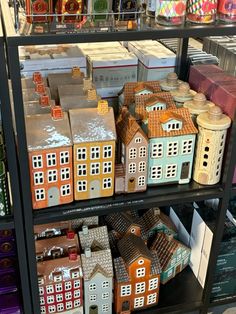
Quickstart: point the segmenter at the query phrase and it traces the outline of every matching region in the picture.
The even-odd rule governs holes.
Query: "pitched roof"
[[[135,82],[127,82],[129,83],[125,83],[123,90],[124,98],[124,105],[128,106],[134,102],[135,98],[135,90],[134,90],[140,82],[139,83]],[[152,88],[154,93],[161,91],[161,89],[158,81],[148,81],[150,82],[145,82],[146,86],[148,86]]]
[[[152,261],[152,255],[150,251],[145,244],[141,237],[139,237],[133,234],[129,234],[125,236],[118,242],[117,246],[122,258],[124,259],[125,263],[129,265],[131,264],[140,257],[143,257],[148,259]]]
[[[141,225],[135,221],[135,219],[128,213],[122,212],[124,213],[120,213],[116,212],[118,213],[113,213],[109,215],[107,215],[105,219],[109,226],[117,232],[121,234],[125,234],[129,228],[133,225],[138,225],[141,229]]]
[[[106,277],[113,277],[113,271],[112,258],[110,249],[108,250],[104,250],[92,252],[90,257],[86,257],[85,254],[81,254],[82,267],[83,271],[83,277],[85,281],[89,280],[97,273],[95,272],[100,272]]]
[[[162,223],[166,225],[167,227],[175,232],[177,232],[175,225],[172,222],[170,218],[161,211],[159,215],[156,210],[153,208],[152,208],[147,211],[147,212],[143,214],[142,218],[145,229],[147,232],[151,229],[158,225],[160,223]]]
[[[116,127],[118,137],[120,138],[125,145],[128,145],[132,139],[133,139],[137,132],[140,132],[146,140],[147,138],[147,137],[140,126],[136,121],[134,117],[128,112],[127,112],[124,114],[121,113],[117,120]]]
[[[146,82],[142,82],[138,83],[134,89],[134,92],[137,93],[144,90],[148,90],[152,92],[153,94],[154,90],[153,88],[150,84],[149,86]]]
[[[162,270],[165,270],[172,257],[176,251],[180,246],[184,247],[189,250],[187,247],[172,237],[168,240],[168,235],[162,232],[159,233],[158,232],[153,243],[151,247],[151,250],[155,250],[159,259],[161,266]]]
[[[176,108],[175,103],[171,94],[172,93],[166,92],[160,92],[150,95],[144,95],[136,96],[135,99],[135,112],[138,116],[140,118],[143,120],[147,118],[148,116],[148,112],[146,111],[146,107],[151,106],[156,102],[158,101],[166,103],[167,107],[167,109],[174,109]]]
[[[86,248],[92,248],[96,246],[97,247],[101,247],[102,250],[109,249],[110,249],[108,234],[107,227],[105,226],[100,226],[102,227],[98,227],[90,229],[86,229],[86,231],[80,231],[79,234],[80,243],[83,250]]]
[[[170,137],[174,136],[190,134],[194,134],[199,133],[194,125],[189,112],[188,109],[184,108],[180,108],[178,109],[170,109],[162,111],[153,111],[149,112],[148,123],[148,137],[150,138],[161,137]],[[161,121],[168,121],[171,117],[179,120],[180,118],[183,122],[183,127],[179,130],[173,130],[167,131],[163,130]]]

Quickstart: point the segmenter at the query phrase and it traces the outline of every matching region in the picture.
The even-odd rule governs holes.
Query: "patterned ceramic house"
[[[79,233],[79,237],[80,243],[82,250],[84,250],[89,247],[93,251],[103,250],[110,249],[108,234],[107,227],[105,226],[90,229],[89,230],[87,226],[83,226],[81,231]]]
[[[157,255],[157,253],[149,250],[141,238],[133,234],[129,234],[122,238],[118,243],[118,247],[121,257],[114,259],[115,279],[114,300],[115,312],[118,313],[128,314],[132,311],[154,305],[158,303],[159,296],[160,278],[161,269]]]
[[[73,142],[74,146],[74,195],[76,200],[88,199],[112,196],[114,189],[115,149],[116,133],[113,109],[108,107],[107,101],[98,101],[98,108],[77,109],[69,110]]]
[[[110,249],[97,251],[92,252],[90,248],[86,247],[85,252],[81,256],[84,279],[84,294],[85,314],[93,314],[112,313],[112,299],[113,277],[113,269],[112,258]]]
[[[161,265],[162,270],[161,277],[161,283],[164,284],[173,278],[187,266],[188,266],[190,260],[190,256],[191,250],[180,242],[173,238],[173,235],[169,234],[162,233],[158,233],[151,247],[151,249],[156,251]]]
[[[30,116],[26,116],[26,130],[28,150],[31,181],[32,200],[33,208],[38,209],[68,203],[73,201],[73,186],[72,163],[72,141],[68,113],[63,113],[59,105],[52,108],[52,115],[48,114],[42,114]]]
[[[40,300],[40,304],[41,314],[58,313],[69,310],[76,310],[76,314],[83,314],[83,300],[82,277],[83,277],[81,265],[81,261],[79,256],[71,253],[69,257],[59,258],[53,260],[41,262],[37,263],[38,279]]]
[[[188,109],[181,108],[179,109],[170,109],[162,111],[153,111],[149,112],[148,125],[149,149],[148,185],[171,183],[177,183],[181,184],[188,183],[191,177],[193,159],[195,143],[195,139],[197,131],[192,121]]]
[[[79,244],[77,235],[72,231],[67,231],[67,235],[54,237],[40,240],[35,242],[36,258],[37,261],[41,261],[67,256],[74,253],[79,254]]]
[[[119,193],[126,192],[124,193],[140,192],[145,191],[147,186],[147,178],[148,146],[148,140],[145,134],[138,123],[136,122],[135,118],[130,115],[125,109],[124,107],[121,114],[116,123],[117,135],[119,140],[118,144],[119,154],[121,157],[121,164],[116,166],[115,189],[115,193]],[[123,172],[119,171],[123,168]]]

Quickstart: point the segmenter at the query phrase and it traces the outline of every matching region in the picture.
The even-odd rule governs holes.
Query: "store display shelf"
[[[146,314],[151,313],[155,314],[170,313],[174,314],[180,313],[184,313],[189,311],[200,310],[202,306],[202,298],[203,290],[196,278],[189,267],[188,267],[168,283],[165,285],[161,285],[160,292],[160,297],[158,305],[155,307],[151,307],[148,309],[137,311],[138,314]]]
[[[191,184],[181,185],[160,186],[149,188],[146,192],[114,196],[113,197],[73,202],[74,203],[39,210],[35,210],[33,214],[34,218],[34,224],[40,224],[64,220],[74,219],[80,217],[85,217],[96,215],[105,215],[112,212],[133,209],[142,209],[149,208],[153,206],[162,206],[184,202],[192,201],[196,201],[213,198],[221,198],[223,194],[223,191],[220,185],[206,187],[193,182],[189,183]]]
[[[211,300],[210,306],[212,307],[221,305],[228,304],[236,302],[236,295],[232,295],[234,296],[230,296],[222,298]]]
[[[0,230],[12,229],[14,228],[14,224],[13,217],[11,216],[4,216],[6,217],[1,217],[0,220]]]

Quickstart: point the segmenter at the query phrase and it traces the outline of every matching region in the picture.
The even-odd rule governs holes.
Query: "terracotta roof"
[[[154,92],[154,91],[153,87],[149,85],[145,82],[141,82],[139,83],[138,83],[134,89],[134,92],[137,93],[141,91],[147,89],[145,90],[150,90],[153,94]]]
[[[118,242],[117,246],[122,258],[124,259],[125,263],[129,265],[131,264],[140,257],[143,257],[148,259],[152,261],[152,256],[151,252],[147,247],[141,237],[139,237],[133,234],[129,234],[125,236]]]
[[[170,109],[163,111],[153,111],[149,112],[148,125],[148,137],[150,138],[161,137],[171,137],[180,135],[193,134],[199,133],[194,125],[192,120],[188,109],[184,108],[180,108],[178,109]],[[179,130],[175,130],[167,131],[163,130],[162,126],[161,121],[167,121],[171,118],[170,117],[176,118],[179,120],[180,118],[183,122],[183,127]]]
[[[143,120],[147,118],[148,116],[148,114],[146,110],[146,107],[155,104],[153,103],[159,100],[160,101],[166,103],[167,107],[167,109],[174,109],[176,108],[175,103],[171,94],[172,93],[166,92],[161,92],[150,95],[144,95],[136,96],[135,99],[135,112],[138,116],[139,118]]]
[[[155,250],[157,253],[161,266],[162,270],[165,270],[172,257],[176,251],[180,246],[184,247],[189,250],[187,247],[172,237],[171,240],[168,240],[168,235],[162,232],[161,232],[157,234],[155,239],[151,247],[151,250]]]
[[[162,212],[160,210],[160,214],[156,213],[154,208],[152,208],[147,211],[147,212],[143,214],[142,219],[143,219],[143,223],[147,232],[149,231],[160,223],[162,223],[168,227],[168,228],[177,233],[176,227],[175,226],[172,222],[170,218]]]
[[[121,113],[117,120],[116,127],[118,137],[120,138],[125,145],[128,145],[130,142],[134,137],[137,132],[140,132],[147,140],[147,137],[138,123],[137,123],[135,118],[128,112],[127,112],[124,114]]]
[[[123,89],[124,99],[124,105],[128,106],[134,102],[135,98],[135,93],[134,89],[136,88],[139,83],[135,82],[129,82],[125,84]],[[153,88],[153,92],[155,93],[161,91],[160,84],[159,86],[159,81],[148,81],[150,82],[145,82],[146,86]]]

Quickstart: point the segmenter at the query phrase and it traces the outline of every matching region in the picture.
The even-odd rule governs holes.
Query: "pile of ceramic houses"
[[[71,222],[61,222],[56,228],[55,224],[38,226],[35,227],[36,239],[36,253],[41,313],[81,313],[89,314],[112,313],[112,303],[114,303],[114,309],[116,313],[129,313],[134,310],[148,307],[158,304],[160,284],[164,284],[173,278],[189,264],[190,254],[190,249],[178,241],[176,228],[168,217],[157,208],[152,208],[140,216],[135,212],[115,213],[105,217],[106,226],[98,226],[98,217],[93,217],[75,220]],[[77,237],[76,232],[71,230],[80,230]]]
[[[30,170],[33,209],[38,209],[68,203],[74,200],[81,200],[111,196],[115,193],[129,193],[145,191],[148,186],[177,183],[181,184],[190,183],[193,168],[193,179],[200,184],[215,184],[220,180],[222,163],[227,130],[231,123],[230,118],[223,114],[220,108],[207,100],[203,94],[198,94],[191,90],[188,84],[179,81],[175,73],[170,73],[166,80],[134,83],[126,83],[119,96],[120,104],[120,112],[115,122],[113,108],[109,107],[107,100],[101,100],[90,80],[85,78],[77,68],[70,73],[50,74],[46,81],[39,73],[35,73],[33,80],[26,79],[22,82],[25,105],[27,138]],[[196,135],[199,131],[196,149],[195,148]]]

